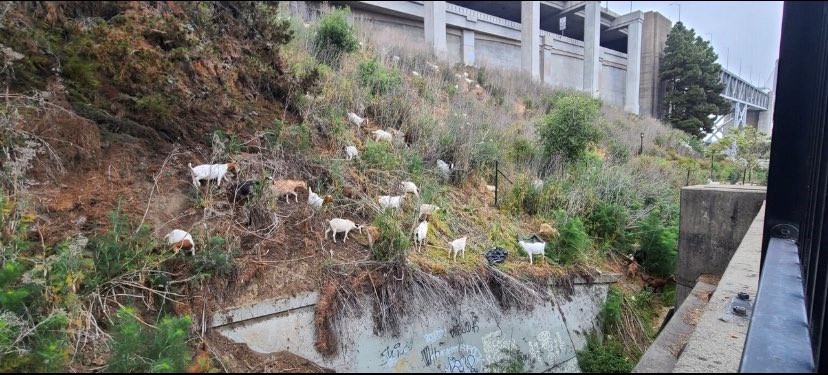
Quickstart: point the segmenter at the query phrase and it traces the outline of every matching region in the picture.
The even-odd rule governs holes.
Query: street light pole
[[[672,3],[668,5],[676,5],[678,8],[678,22],[681,22],[680,18],[681,4],[676,3]]]

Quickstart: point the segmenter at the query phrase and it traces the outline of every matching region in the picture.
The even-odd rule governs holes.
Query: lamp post
[[[640,138],[641,140],[639,152],[639,156],[642,155],[643,151],[643,144],[644,132],[640,133]]]
[[[676,3],[670,3],[672,4],[668,4],[672,6],[672,5],[676,5],[678,8],[678,22],[681,22],[680,18],[680,14],[681,4]]]

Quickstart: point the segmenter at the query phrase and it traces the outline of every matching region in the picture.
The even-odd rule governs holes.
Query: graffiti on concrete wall
[[[389,345],[381,352],[382,366],[387,367],[394,367],[399,359],[405,356],[410,352],[412,348],[412,344],[410,343],[403,344],[398,342],[393,345]]]

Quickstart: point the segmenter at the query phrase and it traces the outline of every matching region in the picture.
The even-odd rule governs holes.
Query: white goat
[[[450,173],[452,169],[453,171],[454,167],[454,163],[450,164],[450,165],[443,161],[439,159],[438,158],[437,162],[437,166],[447,177]]]
[[[404,196],[379,196],[378,200],[379,204],[383,209],[388,208],[393,208],[398,209],[401,207]]]
[[[393,58],[392,59],[394,63],[399,63],[400,59],[400,57],[395,55],[391,57]]]
[[[486,185],[486,188],[488,192],[494,193],[496,191],[496,187],[493,185]]]
[[[439,70],[439,66],[432,64],[428,61],[426,61],[426,65],[429,66],[427,67],[436,72],[440,71]]]
[[[450,255],[453,255],[453,261],[456,262],[456,254],[461,251],[463,259],[465,256],[465,249],[467,240],[467,236],[462,237],[453,241],[449,242],[450,247],[449,252]]]
[[[468,78],[465,78],[465,82],[468,84],[474,83],[474,81]]]
[[[410,181],[402,181],[400,184],[401,189],[402,189],[404,194],[411,193],[412,193],[419,198],[419,190],[417,186],[412,182]]]
[[[439,210],[441,208],[437,206],[429,204],[421,204],[419,209],[418,218],[420,218],[424,215],[429,215]]]
[[[391,143],[393,142],[393,138],[392,134],[380,129],[379,129],[372,132],[375,136],[375,141],[379,141],[382,140]]]
[[[332,231],[333,235],[332,236],[334,243],[336,243],[335,235],[340,232],[345,232],[343,243],[347,240],[348,234],[351,230],[356,229],[362,234],[362,225],[356,224],[350,220],[338,218],[334,218],[329,221],[329,225],[325,232],[325,239],[327,239],[327,234]]]
[[[198,189],[200,186],[200,180],[210,180],[217,179],[217,186],[220,186],[221,181],[224,179],[225,174],[229,171],[236,173],[238,169],[238,165],[236,163],[216,164],[207,164],[194,167],[189,162],[188,164],[191,171],[193,185]]]
[[[412,75],[419,77],[420,75],[418,72],[414,71],[412,71]]]
[[[178,253],[180,249],[190,249],[193,256],[195,255],[195,244],[191,235],[187,232],[183,230],[178,229],[174,229],[164,237],[168,244],[173,246],[172,247],[175,255]]]
[[[346,146],[345,151],[347,156],[347,160],[350,160],[359,155],[359,153],[358,149],[354,146]]]
[[[364,118],[363,118],[352,112],[348,112],[347,115],[349,122],[355,125],[359,128],[361,128],[362,123],[366,122],[366,125],[370,122],[365,121],[368,119]]]
[[[428,221],[422,221],[416,229],[415,234],[415,246],[417,246],[421,249],[426,240],[427,236],[428,226]]]
[[[533,255],[540,255],[543,257],[545,253],[545,249],[546,243],[544,242],[525,242],[521,240],[517,242],[529,256],[530,264],[533,264]]]
[[[308,190],[309,194],[308,199],[308,204],[313,207],[317,209],[321,208],[322,205],[331,201],[332,199],[330,195],[327,195],[323,198],[318,195],[311,190],[310,186],[308,186]]]

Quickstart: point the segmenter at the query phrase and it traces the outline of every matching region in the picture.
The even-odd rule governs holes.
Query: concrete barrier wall
[[[696,185],[682,188],[680,201],[680,224],[679,233],[676,299],[676,306],[680,306],[692,289],[697,278],[702,274],[722,275],[762,205],[766,194],[766,188],[759,186],[721,185]]]
[[[290,299],[269,301],[216,314],[211,325],[220,333],[233,341],[246,344],[253,350],[264,354],[286,350],[339,372],[482,372],[493,370],[493,364],[513,356],[503,351],[512,348],[518,350],[526,372],[579,372],[575,351],[585,347],[587,335],[594,330],[600,332],[598,315],[605,301],[609,284],[618,280],[613,276],[599,278],[590,284],[576,284],[569,295],[554,289],[552,301],[536,307],[531,312],[511,310],[505,313],[490,304],[482,304],[460,296],[462,311],[438,311],[424,303],[421,311],[412,312],[409,322],[402,324],[400,336],[375,335],[370,303],[359,316],[346,316],[335,329],[339,339],[339,353],[331,358],[325,358],[314,349],[315,331],[313,322],[314,306],[319,296],[314,292]]]

